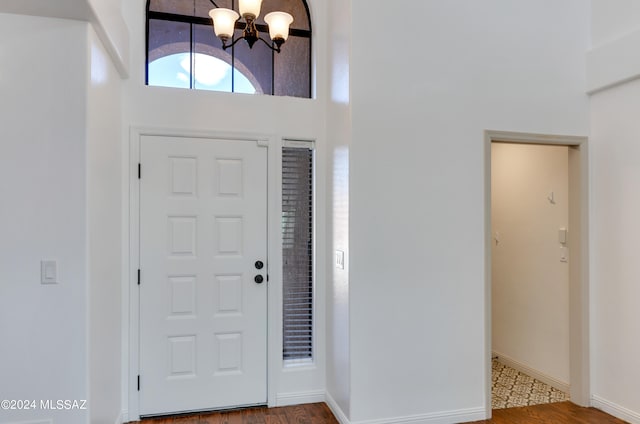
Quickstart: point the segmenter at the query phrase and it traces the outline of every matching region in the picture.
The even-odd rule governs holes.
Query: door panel
[[[266,195],[267,152],[254,141],[239,141],[151,136],[141,138],[142,177],[140,183],[140,369],[141,373],[140,412],[143,416],[267,403],[266,365],[267,283],[257,284],[253,278],[260,273],[266,279],[266,270],[256,271],[254,264],[256,260],[266,261],[267,233]]]

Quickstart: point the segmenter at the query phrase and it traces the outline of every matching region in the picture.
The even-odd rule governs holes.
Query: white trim
[[[305,142],[304,148],[309,148],[312,138],[289,135],[281,135],[278,141],[277,148],[272,150],[274,171],[270,177],[274,179],[274,196],[270,197],[274,202],[273,207],[269,210],[270,216],[276,216],[270,223],[273,236],[269,238],[273,246],[273,256],[270,262],[270,293],[274,300],[270,305],[277,305],[272,310],[273,315],[269,319],[275,324],[271,327],[273,333],[269,337],[274,346],[270,353],[270,361],[274,375],[269,377],[274,379],[273,392],[270,392],[269,407],[278,406],[278,393],[310,393],[325,390],[325,318],[325,272],[326,264],[325,245],[326,223],[324,214],[319,213],[318,205],[324,204],[326,187],[325,168],[325,147],[323,143],[316,143],[314,151],[314,218],[313,223],[314,255],[313,275],[314,281],[313,295],[314,301],[313,344],[314,346],[312,360],[296,361],[284,361],[282,353],[282,243],[282,231],[279,217],[282,215],[282,148],[286,140],[293,140]]]
[[[267,271],[269,276],[268,295],[268,307],[267,347],[268,351],[267,378],[267,404],[270,408],[277,406],[278,392],[280,381],[282,362],[282,231],[280,218],[282,214],[282,150],[280,138],[273,137],[271,147],[268,151],[268,161],[267,168],[268,180],[267,189],[269,194],[267,198],[267,237],[269,245],[268,252]]]
[[[267,329],[268,349],[268,374],[267,379],[268,385],[267,402],[269,407],[277,406],[278,389],[280,385],[280,370],[282,366],[282,281],[282,236],[281,225],[282,207],[282,195],[281,191],[282,181],[281,171],[282,165],[281,140],[273,137],[272,144],[268,150],[268,199],[267,212],[268,252],[267,271],[269,276],[268,287],[268,325]]]
[[[609,401],[602,398],[594,394],[591,399],[592,401],[592,406],[618,418],[628,422],[631,424],[640,424],[640,413],[632,411],[628,409]]]
[[[400,417],[396,417],[371,420],[367,420],[352,422],[352,424],[439,424],[452,424],[456,423],[480,421],[485,419],[485,411],[483,406],[477,408],[473,408],[439,412],[426,414],[422,414]]]
[[[312,370],[316,370],[317,368],[316,364],[313,358],[305,358],[301,359],[289,359],[283,360],[283,364],[282,371],[285,372],[294,372]]]
[[[491,361],[492,339],[492,258],[491,254],[492,246],[491,186],[491,161],[492,143],[498,132],[489,133],[485,130],[485,136],[483,153],[484,175],[484,237],[485,241],[484,248],[485,252],[484,257],[484,267],[485,271],[484,278],[484,340],[485,344],[483,361],[485,365],[484,374],[484,384],[485,414],[487,419],[491,418],[492,414],[492,366]]]
[[[510,367],[542,382],[566,393],[570,393],[570,387],[569,383],[560,380],[532,368],[508,356],[496,351],[493,351],[493,357],[497,357],[498,362]]]
[[[486,130],[485,133],[490,142],[503,142],[512,143],[535,144],[549,145],[574,146],[579,146],[588,140],[585,136],[557,135],[540,134],[513,132],[505,131]]]
[[[150,127],[131,127],[129,135],[129,151],[128,166],[129,172],[128,223],[123,223],[128,229],[127,237],[129,241],[127,255],[129,267],[127,280],[123,282],[126,300],[123,304],[123,319],[128,322],[128,364],[123,364],[123,369],[128,367],[127,380],[128,401],[126,421],[139,420],[139,393],[137,389],[137,377],[139,373],[139,287],[137,283],[137,271],[139,267],[139,208],[140,182],[137,176],[140,157],[140,141],[142,136],[156,136],[253,141],[268,148],[267,157],[267,261],[270,279],[268,292],[267,331],[267,402],[269,406],[275,406],[277,395],[276,391],[278,372],[282,364],[280,343],[282,322],[280,317],[281,305],[280,295],[282,278],[281,273],[281,237],[278,237],[280,221],[268,218],[279,215],[280,201],[278,186],[280,182],[280,173],[273,171],[281,168],[280,157],[281,140],[273,136],[262,134]],[[144,168],[142,172],[144,178]]]
[[[315,149],[315,141],[313,140],[293,139],[289,138],[285,138],[282,142],[282,146],[284,147],[295,148],[302,148]]]
[[[132,126],[130,131],[130,135],[134,135],[138,137],[143,136],[159,136],[176,137],[193,138],[216,139],[251,141],[271,141],[273,136],[260,133],[227,131],[205,130],[198,130],[189,128],[156,127]]]
[[[294,393],[278,393],[276,396],[276,407],[305,404],[324,402],[325,400],[325,390],[317,390],[319,391],[314,391]]]
[[[121,413],[120,417],[121,419],[121,423],[127,423],[131,421],[128,416],[129,416],[128,412],[127,410],[123,410]]]
[[[325,395],[325,401],[328,406],[340,424],[350,424],[349,420],[344,412],[335,400],[328,391]]]
[[[491,263],[491,142],[502,142],[549,145],[564,145],[569,147],[570,221],[575,239],[569,273],[570,299],[569,309],[570,321],[570,396],[573,402],[581,406],[589,406],[591,398],[590,371],[590,353],[589,320],[590,314],[589,281],[589,173],[588,138],[584,136],[550,135],[484,130],[484,203],[485,223],[484,227],[485,245],[485,308],[484,312],[485,330],[485,408],[487,417],[491,417],[491,353],[492,349]]]
[[[128,313],[124,318],[128,324],[128,363],[122,366],[128,365],[128,373],[126,377],[128,398],[128,420],[139,421],[139,393],[137,389],[137,377],[139,370],[139,289],[137,285],[137,270],[139,266],[139,182],[137,176],[137,170],[140,159],[140,138],[145,132],[141,129],[131,128],[129,136],[129,161],[127,168],[129,172],[128,225],[128,236],[129,244],[126,256],[128,265],[127,274],[127,279],[122,282],[125,286],[123,293],[128,296],[122,307],[124,311]]]
[[[328,392],[325,395],[325,401],[340,424],[436,424],[452,424],[456,423],[480,421],[488,418],[485,414],[485,407],[481,407],[439,412],[433,413],[412,415],[400,417],[394,417],[379,419],[355,421],[350,421],[337,403]]]

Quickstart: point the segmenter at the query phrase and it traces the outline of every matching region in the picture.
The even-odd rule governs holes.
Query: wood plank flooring
[[[184,417],[166,418],[145,419],[137,423],[146,424],[339,424],[326,404],[322,403],[316,403],[314,404],[299,405],[287,407],[269,408],[264,407],[260,408],[252,408],[240,410],[183,416]]]
[[[137,423],[146,424],[339,424],[325,403],[311,404],[277,408],[254,408],[242,410],[193,415],[171,418],[146,419]],[[569,402],[556,403],[517,408],[502,409],[493,411],[493,418],[489,420],[479,421],[473,424],[622,424],[626,423],[594,408],[582,408]]]
[[[567,401],[563,402],[523,407],[494,410],[493,411],[491,420],[479,421],[473,424],[489,423],[494,424],[624,424],[625,422],[594,408],[583,408]]]

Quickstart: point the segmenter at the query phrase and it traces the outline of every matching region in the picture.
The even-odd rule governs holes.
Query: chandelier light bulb
[[[234,31],[235,23],[239,18],[238,13],[230,9],[220,8],[217,8],[210,10],[209,14],[213,21],[214,32],[216,36],[222,39],[227,39],[232,38]]]
[[[216,7],[208,12],[213,24],[215,35],[221,39],[223,50],[231,48],[240,40],[245,40],[249,47],[252,48],[256,42],[262,42],[270,49],[280,54],[282,44],[287,40],[289,33],[289,28],[294,18],[288,13],[279,11],[269,13],[263,18],[268,26],[271,43],[260,35],[256,25],[256,20],[260,13],[262,0],[239,0],[239,6],[240,14],[230,9]],[[241,16],[246,21],[237,27],[245,26],[240,37],[235,37],[236,23]]]
[[[265,22],[268,24],[270,38],[275,41],[276,40],[281,39],[286,41],[288,37],[289,33],[289,27],[293,21],[293,17],[289,14],[285,12],[272,12],[267,14],[264,18]]]
[[[251,19],[256,19],[260,14],[262,0],[240,0],[239,5],[240,15],[246,19],[248,17]]]

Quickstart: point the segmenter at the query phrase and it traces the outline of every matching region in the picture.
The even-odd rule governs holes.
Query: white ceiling
[[[37,16],[72,19],[88,21],[90,18],[90,8],[86,0],[0,0],[0,13],[20,14]]]

